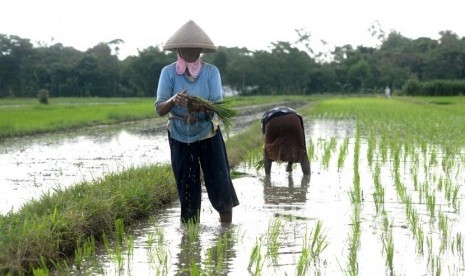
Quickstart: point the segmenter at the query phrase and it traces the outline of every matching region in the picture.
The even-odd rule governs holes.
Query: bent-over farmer
[[[293,163],[300,163],[303,174],[308,175],[311,173],[310,164],[307,154],[304,126],[302,117],[292,108],[284,106],[279,106],[267,111],[263,116],[261,123],[261,128],[264,138],[264,153],[263,160],[266,175],[270,175],[271,171],[272,162],[288,162],[286,171],[291,172]]]

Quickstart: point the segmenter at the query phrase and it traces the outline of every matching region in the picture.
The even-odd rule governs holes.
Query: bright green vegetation
[[[109,255],[120,264],[122,259],[122,229],[136,220],[148,217],[156,209],[177,198],[174,181],[170,167],[154,165],[148,167],[132,168],[120,174],[111,174],[100,180],[93,183],[83,183],[64,190],[58,190],[26,205],[20,211],[0,217],[0,249],[1,272],[25,273],[37,268],[45,272],[52,263],[55,268],[66,270],[67,263],[62,257],[75,255],[75,261],[78,266],[93,255],[95,244],[103,241]],[[258,146],[262,143],[261,136],[256,134],[259,129],[259,125],[255,124],[250,128],[228,140],[227,144],[231,167],[237,166],[246,155],[248,150]],[[166,268],[166,252],[158,247],[154,258]],[[140,109],[147,101],[138,99],[131,106]],[[116,247],[109,248],[109,234],[111,239],[116,241]],[[195,228],[190,227],[189,233],[194,233],[188,237],[195,237]],[[98,99],[94,106],[101,105]],[[158,239],[162,236],[160,231]],[[244,139],[249,142],[244,144]],[[131,243],[130,238],[126,243]]]
[[[362,223],[369,215],[363,214],[362,209],[374,210],[379,217],[380,252],[384,257],[387,272],[392,275],[402,272],[403,255],[402,244],[395,244],[406,233],[399,229],[399,225],[405,228],[412,240],[413,254],[417,260],[423,259],[424,268],[431,275],[440,275],[446,270],[452,275],[459,275],[465,263],[462,238],[463,230],[459,225],[463,222],[460,214],[464,179],[463,171],[465,140],[463,136],[465,129],[465,97],[403,97],[390,99],[370,97],[358,97],[356,98],[330,98],[322,100],[304,112],[307,118],[343,121],[351,121],[355,128],[348,144],[347,138],[337,139],[335,146],[333,137],[308,145],[314,162],[321,162],[321,168],[330,169],[330,155],[339,148],[339,155],[336,163],[338,170],[348,167],[352,169],[353,185],[348,187],[348,197],[353,210],[346,248],[346,266],[341,268],[345,274],[358,275],[363,264],[359,257],[360,248],[365,242],[364,233],[370,233]],[[348,151],[352,156],[352,166],[345,161]],[[363,170],[368,179],[360,177]],[[391,195],[386,203],[386,192]],[[393,211],[392,204],[396,206]]]
[[[31,268],[45,267],[53,261],[57,267],[61,264],[60,259],[64,256],[69,256],[75,254],[78,259],[88,256],[96,240],[106,240],[105,236],[111,233],[117,233],[116,241],[122,243],[123,227],[141,218],[148,217],[154,210],[175,199],[177,195],[170,167],[165,165],[163,166],[147,167],[130,169],[120,174],[112,174],[94,183],[84,183],[62,190],[58,190],[51,194],[43,195],[40,199],[32,201],[16,213],[11,213],[5,216],[0,216],[0,249],[1,274],[8,272],[25,273]],[[121,255],[117,251],[113,256]]]
[[[429,98],[421,97],[417,98],[405,97],[388,99],[382,98],[355,98],[332,98],[320,102],[313,108],[308,110],[304,115],[310,115],[316,118],[320,117],[338,119],[350,119],[355,118],[364,128],[363,136],[381,139],[379,142],[395,145],[407,144],[414,145],[424,145],[431,143],[448,147],[459,146],[463,143],[463,139],[458,139],[465,130],[465,97],[441,97]]]
[[[56,99],[52,98],[48,104],[39,104],[36,99],[11,100],[7,99],[0,100],[0,137],[4,137],[38,133],[69,129],[100,124],[108,124],[125,121],[154,117],[154,100],[149,98],[60,98]]]
[[[101,124],[108,124],[141,119],[152,118],[165,121],[165,119],[155,114],[154,107],[155,98],[51,98],[48,104],[40,104],[37,99],[0,99],[0,137],[8,137],[70,129]],[[271,96],[267,97],[237,97],[231,98],[233,106],[239,106],[279,102],[287,100],[296,100],[304,98],[299,96]]]
[[[462,206],[465,156],[463,156],[465,123],[465,99],[461,97],[439,98],[377,98],[373,97],[339,98],[318,98],[311,106],[305,106],[298,111],[309,121],[321,119],[353,122],[354,128],[352,136],[310,140],[308,144],[313,169],[319,166],[319,171],[349,171],[350,175],[343,183],[348,185],[340,190],[342,201],[346,200],[348,223],[343,222],[338,229],[326,229],[324,209],[309,234],[305,236],[301,251],[297,257],[296,276],[312,272],[325,274],[325,267],[317,266],[320,258],[334,265],[336,257],[342,275],[358,275],[364,272],[363,256],[379,254],[387,275],[404,275],[405,263],[414,259],[418,268],[423,266],[428,275],[461,275],[465,262],[463,230],[456,225],[463,224]],[[59,254],[76,256],[70,263],[79,266],[91,260],[97,243],[102,242],[113,262],[120,268],[131,253],[133,238],[125,233],[125,226],[151,212],[176,196],[170,170],[166,166],[144,168],[135,168],[121,174],[109,176],[100,182],[80,185],[42,198],[29,204],[18,213],[0,217],[0,249],[0,264],[6,264],[2,271],[24,272],[31,267],[37,268],[36,272],[45,274],[50,264],[62,271],[70,271]],[[270,267],[275,269],[280,257],[281,235],[287,221],[270,219],[268,230],[250,245],[248,272],[253,275],[265,275]],[[240,133],[226,140],[231,167],[260,155],[262,143],[258,122]],[[231,241],[237,239],[237,233],[229,232],[220,237],[215,245],[205,251],[206,256],[204,264],[193,258],[183,269],[193,275],[211,274],[222,270],[227,260]],[[158,228],[147,239],[149,257],[159,275],[169,274],[168,262],[169,248],[164,242],[164,229]],[[195,224],[186,226],[187,238],[185,246],[198,245],[199,229]],[[342,244],[334,244],[331,230],[348,235]],[[157,187],[166,192],[164,200],[155,197]],[[365,246],[370,235],[376,235],[377,244]],[[342,258],[326,255],[326,250],[343,254]],[[406,253],[405,241],[410,242],[411,253]],[[269,102],[270,98],[257,98],[257,102]],[[318,200],[325,200],[325,194]],[[360,251],[369,248],[370,252]]]

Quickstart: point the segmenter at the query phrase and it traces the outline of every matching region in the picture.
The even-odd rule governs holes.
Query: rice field
[[[322,99],[298,111],[304,116],[308,151],[312,167],[311,179],[307,179],[301,174],[299,165],[294,165],[293,173],[285,173],[283,164],[273,164],[271,178],[266,178],[260,166],[261,148],[249,149],[248,160],[236,168],[234,181],[241,203],[234,211],[233,225],[219,226],[215,213],[204,198],[200,225],[179,225],[179,208],[176,203],[129,230],[116,220],[114,231],[103,238],[103,246],[91,238],[80,241],[70,266],[57,265],[53,270],[43,267],[35,270],[36,275],[47,275],[56,271],[77,274],[133,275],[415,275],[465,275],[465,261],[464,174],[465,154],[465,99],[461,97],[439,98],[377,98],[359,97]]]

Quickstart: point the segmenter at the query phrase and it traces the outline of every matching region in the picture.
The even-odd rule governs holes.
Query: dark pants
[[[209,199],[214,209],[220,212],[229,211],[239,203],[230,175],[230,170],[224,141],[219,128],[216,135],[210,138],[191,143],[183,143],[170,138],[169,132],[168,134],[171,153],[171,163],[176,182],[178,194],[181,205],[181,219],[185,222],[192,219],[197,221],[200,217],[201,201],[202,194],[201,185],[201,170]]]

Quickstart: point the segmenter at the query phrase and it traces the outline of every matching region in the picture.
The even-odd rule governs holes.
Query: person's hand
[[[171,102],[172,100],[174,104],[179,105],[185,107],[187,107],[188,101],[187,94],[187,90],[184,90],[174,95],[170,100]]]

